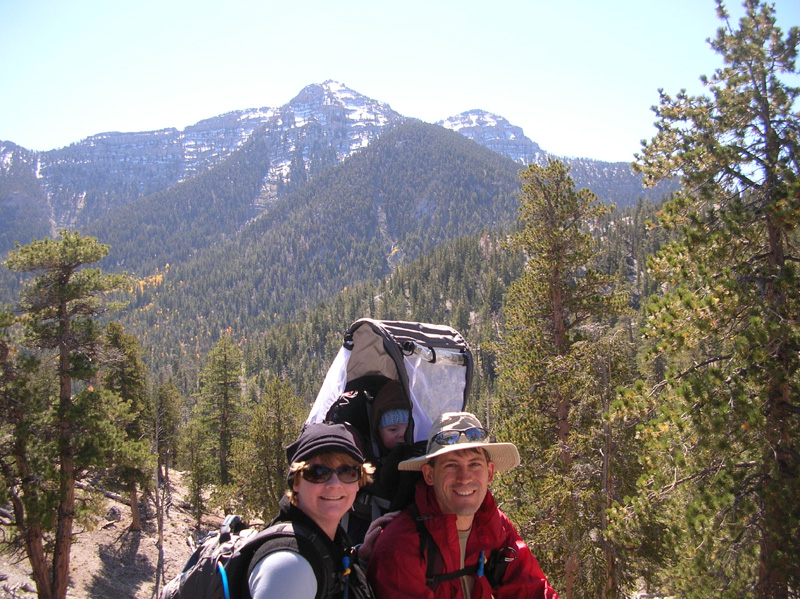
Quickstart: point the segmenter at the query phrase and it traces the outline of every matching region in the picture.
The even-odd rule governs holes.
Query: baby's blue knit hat
[[[409,411],[402,409],[394,409],[384,412],[381,416],[379,424],[379,428],[383,428],[391,425],[404,424],[408,424],[409,418]]]

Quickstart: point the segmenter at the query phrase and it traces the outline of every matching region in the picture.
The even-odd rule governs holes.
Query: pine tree
[[[251,406],[252,411],[246,429],[246,435],[234,442],[232,462],[232,476],[241,498],[241,506],[246,514],[255,514],[268,522],[277,512],[277,505],[286,490],[288,467],[284,448],[297,437],[306,413],[306,409],[301,399],[295,396],[290,386],[276,378],[271,378],[265,385],[259,396],[255,396]]]
[[[210,448],[207,442],[206,430],[197,418],[188,422],[181,432],[180,449],[183,465],[189,473],[188,490],[189,501],[192,506],[198,529],[200,527],[205,506],[204,492],[211,483],[215,482],[213,456],[209,455]]]
[[[54,379],[58,382],[55,394],[19,394],[18,399],[34,402],[4,415],[16,435],[11,457],[17,469],[12,488],[18,519],[39,597],[46,599],[64,599],[67,591],[73,525],[76,515],[75,482],[86,469],[94,465],[105,466],[115,443],[115,396],[86,384],[94,378],[99,363],[102,331],[96,321],[108,308],[101,299],[106,293],[128,286],[125,276],[104,274],[98,269],[81,268],[99,261],[108,253],[108,247],[93,238],[65,230],[60,232],[60,239],[45,239],[21,246],[10,252],[5,265],[13,271],[39,273],[22,291],[19,304],[25,333],[24,344],[48,363],[55,363]],[[47,536],[52,529],[54,533],[51,566],[46,561]]]
[[[231,449],[236,429],[241,423],[242,399],[242,382],[243,368],[241,352],[229,337],[223,336],[209,353],[204,367],[200,374],[198,413],[205,435],[204,443],[209,453],[217,458],[217,468],[212,480],[221,485],[230,484],[230,469]]]
[[[117,394],[126,411],[125,421],[120,424],[124,429],[124,441],[114,459],[115,475],[127,489],[131,505],[132,520],[130,530],[135,531],[141,530],[141,520],[139,510],[138,489],[148,487],[152,477],[152,457],[150,440],[147,434],[148,426],[152,418],[152,407],[148,393],[148,371],[141,358],[139,345],[135,337],[126,334],[123,327],[117,323],[111,323],[106,327],[104,355],[106,365],[102,373],[102,383],[105,388]]]
[[[182,422],[181,406],[184,402],[179,390],[173,381],[168,381],[157,386],[154,394],[152,420],[150,434],[157,457],[157,478],[159,483],[169,487],[169,470],[177,455],[179,433]]]
[[[678,557],[669,580],[671,592],[688,597],[735,597],[745,594],[766,599],[785,599],[800,590],[800,445],[800,322],[800,279],[798,275],[797,226],[800,216],[800,117],[795,106],[800,89],[787,84],[795,70],[800,29],[793,27],[786,36],[775,24],[774,7],[756,0],[746,0],[738,29],[733,29],[721,1],[717,10],[724,23],[710,43],[725,65],[703,80],[708,94],[694,97],[681,90],[674,98],[663,92],[656,110],[658,134],[644,145],[637,166],[651,183],[666,177],[680,177],[684,189],[664,207],[662,225],[678,229],[683,238],[664,247],[651,262],[651,270],[670,291],[650,303],[648,336],[657,342],[656,352],[668,360],[667,380],[639,396],[641,411],[654,417],[642,434],[651,447],[643,462],[650,470],[635,506],[639,511],[660,514],[672,533],[667,539]]]
[[[626,293],[616,291],[616,279],[596,269],[597,241],[591,230],[608,210],[587,188],[576,192],[567,167],[559,161],[551,161],[545,166],[530,165],[522,174],[522,190],[518,229],[511,237],[510,247],[524,252],[528,260],[522,276],[510,285],[505,309],[506,321],[504,337],[498,350],[501,391],[500,435],[516,443],[522,455],[522,466],[508,483],[509,511],[520,524],[522,534],[536,546],[538,555],[568,599],[577,595],[614,597],[621,593],[614,550],[606,535],[605,511],[620,491],[612,475],[610,446],[619,441],[602,415],[608,412],[614,387],[632,379],[632,351],[624,336],[610,330],[611,318],[626,308]]]
[[[164,567],[164,519],[171,504],[171,485],[169,475],[169,468],[177,452],[181,414],[182,397],[174,383],[170,381],[159,385],[154,392],[152,400],[151,420],[147,429],[153,452],[157,456],[153,482],[157,524],[157,544],[159,551],[154,591],[156,595],[165,576]]]

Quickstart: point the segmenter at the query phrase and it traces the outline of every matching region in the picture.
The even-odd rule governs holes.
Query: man
[[[499,510],[488,488],[495,471],[511,470],[521,461],[516,447],[510,443],[490,443],[487,432],[475,416],[464,412],[443,413],[432,426],[425,455],[400,462],[399,470],[421,471],[423,478],[417,485],[414,505],[397,516],[378,537],[368,568],[368,577],[378,599],[433,599],[456,598],[472,599],[493,598],[558,599],[536,560],[507,517]]]

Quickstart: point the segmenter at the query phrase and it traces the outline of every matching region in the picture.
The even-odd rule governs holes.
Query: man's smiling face
[[[433,487],[442,512],[448,514],[456,514],[458,518],[458,526],[460,530],[466,530],[471,526],[472,518],[479,508],[483,501],[494,474],[494,464],[488,461],[485,452],[479,448],[473,448],[448,452],[435,458],[432,462],[422,466],[423,476],[427,484]]]

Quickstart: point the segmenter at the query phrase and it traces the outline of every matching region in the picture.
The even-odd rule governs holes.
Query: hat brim
[[[475,442],[473,443],[460,443],[444,446],[429,454],[399,462],[398,469],[402,471],[421,471],[424,464],[428,463],[431,459],[454,451],[477,448],[483,449],[488,453],[490,461],[494,463],[496,471],[505,471],[513,469],[520,464],[520,457],[516,446],[511,443],[485,443]]]

